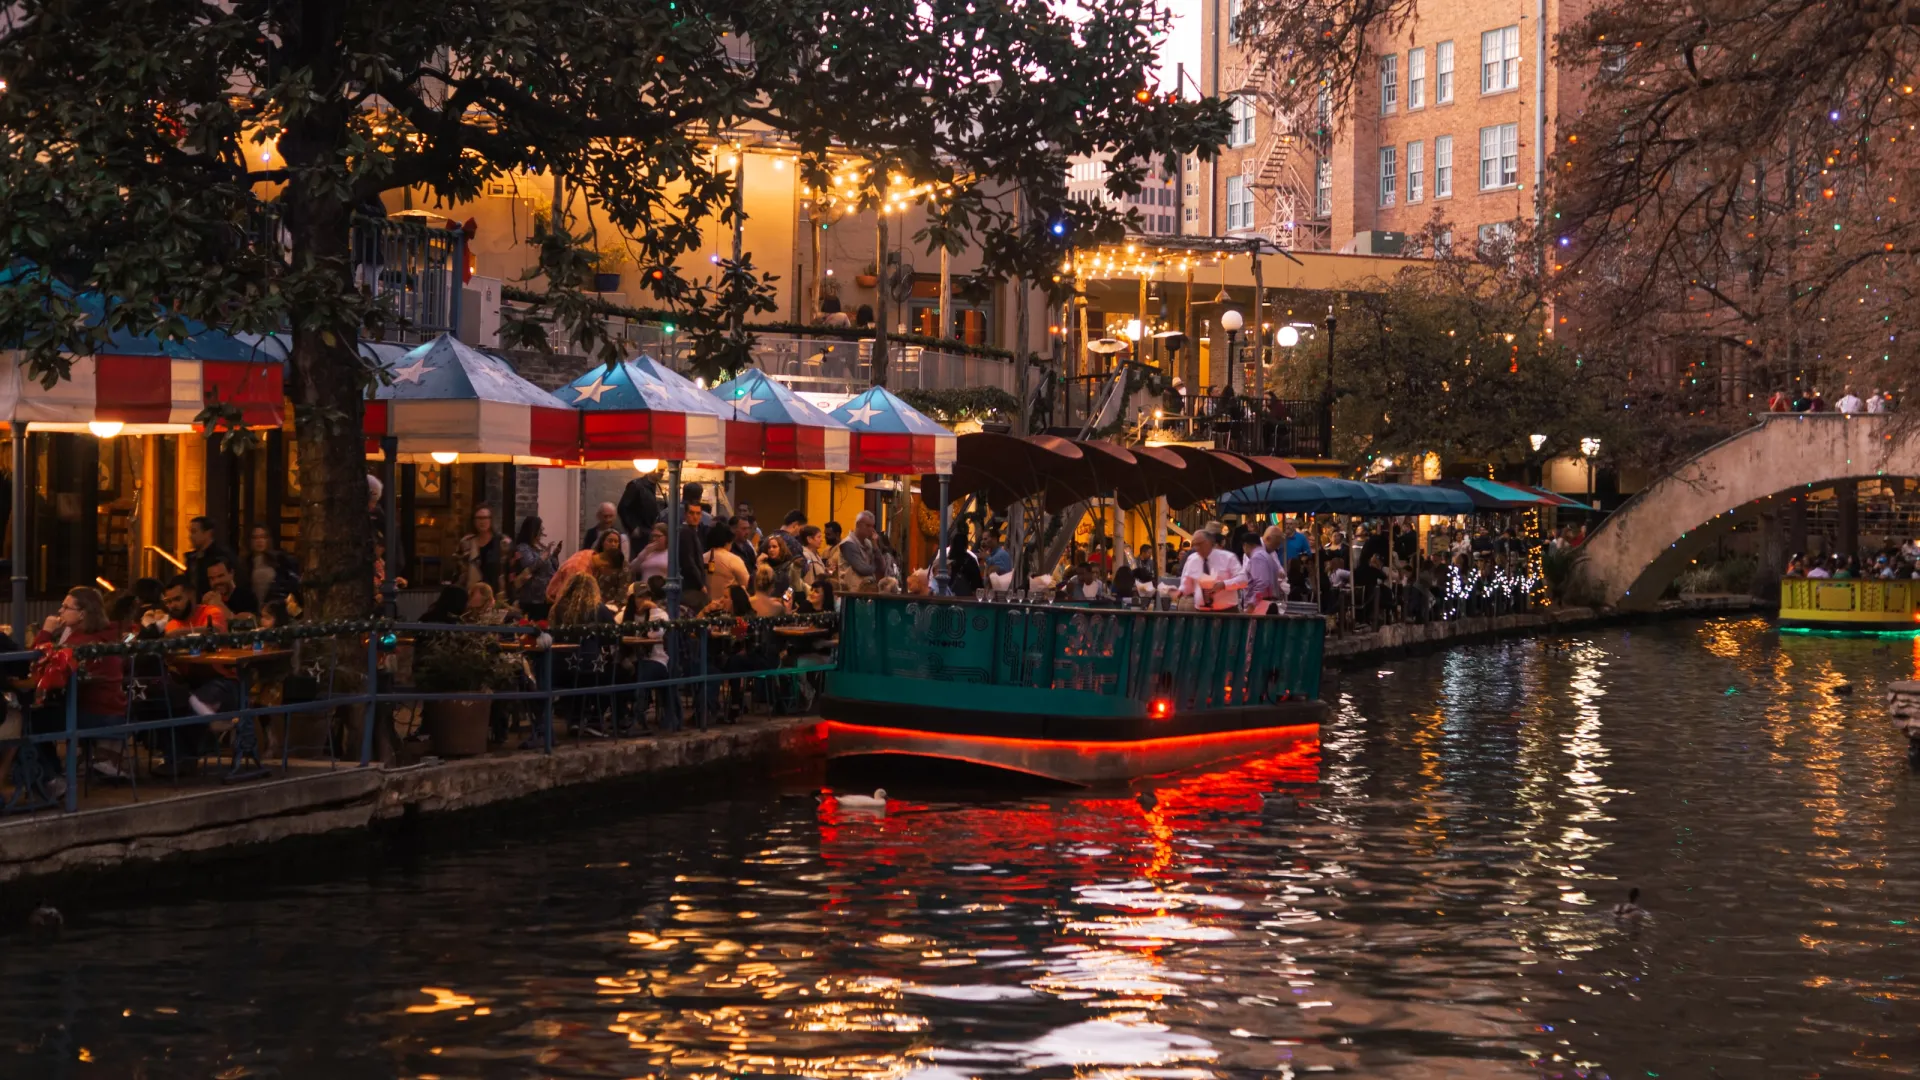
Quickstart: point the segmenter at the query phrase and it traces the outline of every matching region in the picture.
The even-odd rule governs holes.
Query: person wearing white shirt
[[[1855,414],[1863,411],[1863,402],[1849,387],[1836,404],[1837,411],[1844,414]]]
[[[1866,411],[1871,414],[1883,414],[1888,411],[1887,407],[1888,403],[1885,395],[1876,388],[1867,400],[1866,405]]]
[[[1282,559],[1282,553],[1286,538],[1286,531],[1282,526],[1274,525],[1266,529],[1259,543],[1249,554],[1243,565],[1247,575],[1249,586],[1245,592],[1250,610],[1260,613],[1267,613],[1267,604],[1285,601],[1289,593],[1288,579]]]
[[[1190,599],[1197,610],[1232,611],[1239,608],[1239,594],[1248,581],[1239,559],[1229,552],[1215,547],[1213,534],[1200,530],[1193,537],[1194,550],[1184,565],[1179,587],[1179,597]]]

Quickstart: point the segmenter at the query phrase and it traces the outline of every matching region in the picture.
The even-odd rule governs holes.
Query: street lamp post
[[[1595,508],[1595,472],[1594,461],[1601,449],[1601,440],[1593,437],[1583,437],[1580,442],[1580,449],[1587,462],[1587,502],[1590,509]]]
[[[1244,318],[1237,310],[1229,309],[1221,314],[1221,327],[1227,331],[1227,358],[1225,387],[1230,396],[1233,388],[1233,373],[1237,358],[1237,345],[1238,333],[1244,325]]]

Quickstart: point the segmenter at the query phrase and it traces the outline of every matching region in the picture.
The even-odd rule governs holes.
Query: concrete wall
[[[1650,608],[1673,578],[1738,522],[1782,510],[1795,493],[1862,478],[1920,476],[1920,441],[1901,436],[1897,416],[1822,414],[1772,414],[1759,424],[1710,448],[1650,484],[1609,517],[1588,540],[1574,569],[1575,594],[1609,606],[1636,609]]]

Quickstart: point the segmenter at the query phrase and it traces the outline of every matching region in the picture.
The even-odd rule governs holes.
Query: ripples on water
[[[1920,843],[1914,781],[1880,709],[1882,683],[1915,675],[1917,643],[1780,637],[1755,619],[1594,632],[1564,650],[1516,640],[1349,671],[1329,691],[1338,713],[1319,746],[1159,783],[1157,806],[1146,810],[1129,794],[904,797],[879,816],[817,806],[811,790],[769,791],[522,837],[367,879],[129,911],[76,912],[67,936],[47,945],[10,937],[0,998],[0,1075],[102,1077],[870,1077],[1105,1076],[1628,1077],[1912,1075],[1920,1056]],[[1609,913],[1630,884],[1643,887],[1648,919],[1625,927]],[[1265,792],[1294,794],[1298,809],[1263,807]]]

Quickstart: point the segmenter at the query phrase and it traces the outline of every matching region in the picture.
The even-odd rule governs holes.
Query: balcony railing
[[[757,335],[752,349],[754,365],[797,390],[827,393],[856,393],[873,384],[873,342],[785,335]],[[898,342],[888,342],[887,386],[893,390],[936,390],[989,387],[1015,393],[1015,371],[1012,361],[942,351]],[[662,336],[646,347],[671,366],[683,371],[688,367],[692,344],[683,337]],[[1036,368],[1031,385],[1039,385],[1040,375]]]
[[[386,304],[393,317],[385,328],[385,340],[407,342],[426,341],[443,332],[460,332],[465,237],[458,228],[446,228],[408,220],[361,217],[354,221],[353,245],[355,282],[363,291]]]

